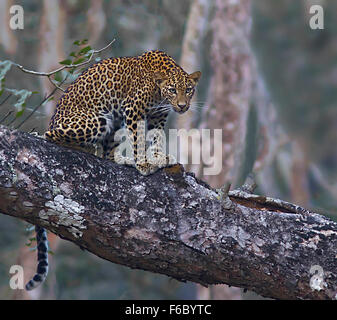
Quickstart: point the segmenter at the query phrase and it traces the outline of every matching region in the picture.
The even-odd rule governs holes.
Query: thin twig
[[[25,122],[35,113],[40,106],[52,96],[53,96],[56,91],[59,88],[55,87],[52,92],[43,99],[32,111],[16,128],[17,129],[19,129],[23,124]],[[68,73],[65,78],[62,80],[61,85],[65,82],[68,77]]]
[[[49,72],[39,72],[31,70],[25,68],[21,65],[16,63],[13,64],[22,71],[26,73],[27,73],[39,76],[45,76],[49,77],[52,75],[65,69],[74,68],[76,68],[86,64],[90,63],[94,55],[99,53],[105,50],[111,46],[115,41],[115,39],[113,39],[108,45],[99,50],[93,50],[88,60],[78,64],[75,64],[65,65],[59,68]]]
[[[0,124],[4,122],[13,112],[13,110],[9,111],[0,121]]]
[[[55,87],[63,92],[65,92],[65,90],[61,87],[56,84],[51,78],[49,75],[48,78],[49,80]]]
[[[24,123],[35,113],[38,108],[52,96],[56,92],[57,88],[55,87],[52,92],[43,99],[32,111],[26,118],[22,121],[21,122],[16,128],[17,129],[19,129],[23,124]]]
[[[0,106],[4,104],[12,95],[11,92],[0,104]]]

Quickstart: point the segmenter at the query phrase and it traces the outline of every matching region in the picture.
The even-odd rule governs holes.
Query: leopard
[[[82,72],[73,83],[69,85],[59,100],[44,136],[48,140],[57,144],[97,155],[97,145],[102,150],[101,157],[116,162],[134,166],[140,174],[146,176],[154,173],[159,169],[176,162],[174,158],[162,151],[161,145],[164,139],[163,130],[170,111],[182,114],[188,110],[197,85],[202,74],[199,70],[189,74],[171,57],[163,51],[157,50],[151,50],[138,56],[128,57],[115,57],[104,59],[92,65]],[[37,231],[39,235],[38,255],[39,261],[37,273],[26,286],[26,290],[32,290],[45,280],[48,269],[48,259],[46,253],[46,234],[44,229],[39,227]],[[123,157],[118,151],[121,141],[115,137],[121,128],[126,129],[132,152],[132,157]],[[145,148],[145,130],[157,132],[151,143],[151,151],[156,161],[149,161]]]
[[[145,142],[145,129],[149,130],[156,129],[159,133],[164,127],[169,113],[172,109],[179,114],[185,113],[190,108],[190,103],[201,75],[200,70],[189,74],[182,69],[172,58],[164,52],[159,50],[153,50],[136,57],[124,57],[104,59],[85,70],[67,89],[59,101],[49,124],[48,130],[45,134],[46,139],[62,145],[73,147],[91,153],[98,144],[103,150],[102,157],[114,161],[119,141],[115,139],[115,133],[122,128],[126,128],[133,152],[133,163],[141,175],[149,175],[166,165],[170,158],[158,153],[154,155],[164,161],[155,164],[147,161],[143,146]],[[154,142],[153,150],[160,150],[155,146],[162,142],[162,137],[158,137]]]

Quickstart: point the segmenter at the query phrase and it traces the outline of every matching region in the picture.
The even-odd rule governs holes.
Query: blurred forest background
[[[171,116],[169,127],[223,129],[223,150],[213,150],[223,162],[221,174],[204,177],[202,169],[209,164],[185,166],[213,187],[219,187],[229,180],[234,188],[243,182],[248,173],[254,172],[258,185],[257,192],[296,203],[336,219],[337,215],[337,147],[337,1],[316,0],[142,0],[0,0],[0,62],[11,60],[31,70],[48,72],[59,67],[59,62],[67,58],[79,46],[72,44],[77,40],[87,39],[90,46],[98,50],[107,45],[112,39],[117,39],[110,48],[101,53],[101,57],[133,56],[152,49],[163,50],[176,59],[187,72],[201,70],[203,74],[195,98],[196,107],[179,117]],[[207,289],[190,283],[181,283],[166,277],[124,267],[103,260],[49,233],[52,252],[50,272],[45,284],[31,293],[10,290],[9,285],[9,267],[16,263],[24,266],[26,280],[34,273],[36,265],[36,253],[26,246],[30,238],[24,222],[0,214],[0,299],[245,299],[256,298],[253,293],[243,293],[241,289],[216,286]],[[57,90],[54,99],[41,104],[42,100],[55,88],[47,78],[23,73],[14,66],[5,74],[4,64],[0,66],[0,78],[5,75],[4,89],[0,99],[0,123],[19,130],[44,132],[61,91]],[[16,3],[24,8],[24,29],[12,30],[9,26],[9,8]],[[324,8],[324,29],[312,30],[309,25],[310,5],[319,4]],[[17,105],[19,96],[7,89],[24,89],[34,92],[25,102]]]

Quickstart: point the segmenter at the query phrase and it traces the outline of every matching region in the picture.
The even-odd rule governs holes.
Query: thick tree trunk
[[[213,71],[207,100],[207,108],[204,108],[200,128],[215,129],[222,128],[222,156],[223,166],[220,174],[216,175],[202,176],[211,186],[218,187],[230,180],[235,185],[238,181],[244,157],[245,142],[247,126],[247,119],[251,101],[254,70],[254,58],[249,43],[251,24],[251,0],[230,1],[224,0],[215,0],[215,13],[212,23],[212,31],[213,37],[210,49],[210,60]],[[197,169],[194,165],[189,169],[201,176],[203,168],[201,164]]]
[[[106,20],[107,20],[103,5],[103,0],[92,0],[90,4],[90,7],[87,14],[88,24],[88,29],[90,33],[90,37],[89,42],[92,46],[96,45],[106,25]]]
[[[148,177],[141,176],[134,168],[118,165],[91,155],[64,148],[28,134],[0,127],[0,212],[40,225],[88,250],[98,256],[116,263],[206,285],[223,283],[249,289],[267,297],[283,299],[335,299],[337,292],[337,223],[321,215],[313,213],[291,204],[238,190],[229,191],[230,200],[183,170],[180,165],[164,169]]]
[[[221,162],[213,165],[221,166],[222,170],[216,175],[204,175],[203,173],[206,163],[185,165],[185,169],[196,173],[197,177],[203,179],[213,187],[218,187],[228,181],[236,184],[239,180],[243,164],[247,124],[247,116],[249,111],[252,92],[251,87],[255,79],[254,59],[249,43],[251,19],[250,0],[231,1],[227,0],[205,1],[201,0],[192,2],[190,13],[183,44],[181,64],[187,71],[189,66],[194,65],[196,70],[199,63],[198,56],[205,31],[205,21],[209,16],[208,11],[212,11],[210,27],[212,41],[209,51],[209,59],[212,69],[207,100],[202,110],[202,116],[198,124],[199,128],[211,129],[222,128],[220,157],[215,157],[215,161],[221,158]],[[193,115],[193,105],[191,110],[178,118],[178,128],[192,129],[198,123]],[[224,297],[229,297],[229,291],[233,291],[233,297],[238,297],[237,289],[217,286],[209,289],[215,292],[209,292],[208,297],[219,297],[222,292]],[[185,159],[192,155],[194,149],[186,148],[182,150]],[[216,147],[211,151],[216,154]],[[210,140],[215,143],[215,137]],[[200,296],[206,296],[203,292]],[[202,105],[197,105],[197,109]]]
[[[190,9],[186,24],[182,45],[182,49],[180,61],[180,65],[189,73],[199,70],[201,70],[201,60],[200,54],[205,35],[208,27],[208,18],[210,9],[213,5],[212,1],[204,0],[196,0],[191,3]],[[194,111],[190,109],[185,113],[177,117],[177,128],[190,129],[194,127],[196,118],[194,115]],[[197,101],[197,91],[193,97],[192,102]]]
[[[64,42],[66,21],[67,15],[65,7],[61,0],[43,0],[43,8],[40,26],[40,30],[39,34],[40,38],[40,44],[38,52],[39,70],[43,72],[47,72],[55,69],[59,67],[58,61],[62,61],[64,58]],[[52,115],[55,108],[55,103],[58,99],[58,94],[53,101],[47,101],[44,107],[48,120]],[[42,92],[50,92],[54,87],[46,77],[41,77],[41,82]],[[62,93],[60,90],[59,96]]]

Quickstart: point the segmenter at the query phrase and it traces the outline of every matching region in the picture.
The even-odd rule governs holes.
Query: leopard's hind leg
[[[60,129],[52,129],[46,132],[45,133],[45,138],[50,141],[60,145],[84,152],[90,153],[96,155],[98,155],[98,150],[99,146],[95,143],[90,143],[85,141],[81,141],[75,137],[67,134],[65,134],[64,130]]]
[[[112,123],[110,118],[105,115],[99,115],[88,112],[79,116],[71,114],[63,121],[55,122],[51,122],[49,129],[45,134],[45,138],[48,140],[64,146],[97,155],[97,149],[102,147],[103,142],[112,130]]]

